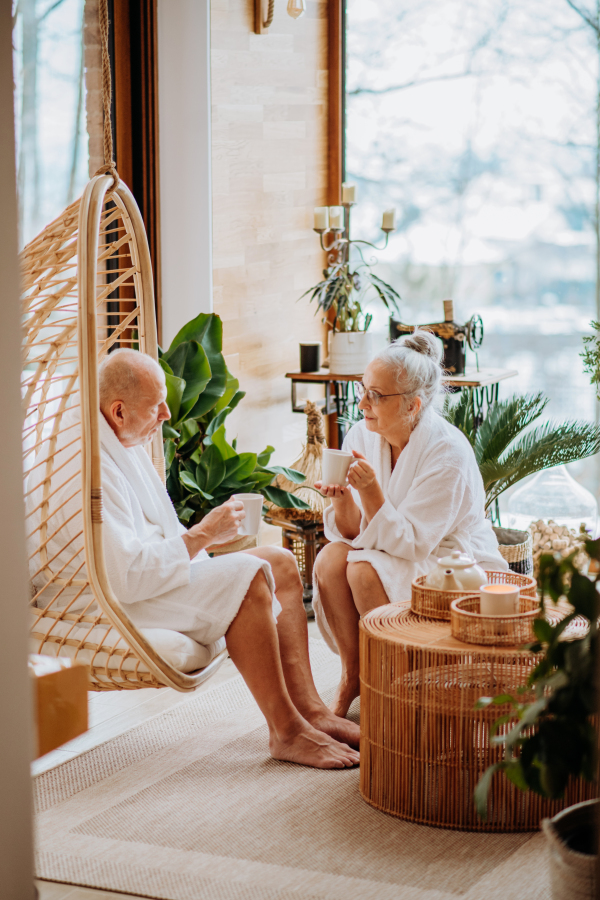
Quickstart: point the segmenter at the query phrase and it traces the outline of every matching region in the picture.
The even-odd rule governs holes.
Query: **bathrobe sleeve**
[[[190,557],[180,534],[154,541],[142,540],[137,532],[126,479],[115,468],[111,468],[110,477],[103,478],[104,547],[109,580],[117,599],[124,604],[132,603],[157,597],[171,590],[190,583]]]
[[[427,559],[450,532],[465,508],[474,502],[469,483],[463,469],[439,465],[427,468],[417,475],[408,493],[397,509],[387,497],[381,508],[368,524],[363,516],[360,535],[351,543],[354,549],[376,549],[407,560],[418,562]]]

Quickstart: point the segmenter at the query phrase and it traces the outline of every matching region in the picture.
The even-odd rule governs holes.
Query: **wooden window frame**
[[[161,296],[159,157],[158,106],[158,59],[157,0],[108,0],[109,14],[109,46],[113,83],[112,112],[115,160],[120,177],[131,190],[139,206],[147,233],[153,270],[158,337],[160,343],[162,329]]]

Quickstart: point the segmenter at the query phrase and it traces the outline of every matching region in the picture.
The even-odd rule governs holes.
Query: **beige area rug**
[[[37,823],[37,874],[39,878],[172,900],[446,900],[548,900],[547,854],[542,835],[491,835],[458,833],[409,824],[374,810],[358,794],[358,771],[320,771],[271,760],[267,754],[267,731],[259,711],[240,677],[190,700],[36,779]],[[340,663],[320,640],[310,642],[317,687],[325,698],[333,692]]]

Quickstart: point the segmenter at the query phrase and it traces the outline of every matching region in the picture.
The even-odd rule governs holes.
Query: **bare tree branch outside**
[[[429,0],[348,0],[347,141],[347,179],[358,184],[359,204],[354,214],[355,226],[372,239],[378,235],[378,209],[395,204],[400,224],[377,270],[403,297],[402,319],[412,324],[440,320],[443,298],[454,298],[457,320],[466,321],[475,311],[482,314],[487,333],[478,358],[481,365],[517,368],[520,376],[502,385],[501,396],[542,389],[550,398],[548,418],[596,419],[595,395],[581,366],[582,337],[600,308],[600,120],[599,59],[600,21],[598,0],[447,0],[443,5]],[[569,467],[572,474],[597,494],[600,481],[596,458]],[[384,310],[373,310],[379,331],[386,329]]]
[[[24,245],[52,220],[82,191],[88,176],[87,136],[84,122],[85,94],[83,59],[83,16],[84,0],[18,0],[13,9],[13,32],[15,87],[20,244]]]

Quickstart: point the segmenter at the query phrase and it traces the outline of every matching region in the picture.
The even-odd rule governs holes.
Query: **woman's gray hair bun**
[[[442,380],[443,369],[441,364],[443,352],[441,340],[428,330],[423,328],[415,328],[413,333],[405,335],[391,343],[388,347],[379,353],[375,358],[393,369],[400,388],[405,394],[407,401],[419,396],[422,402],[421,413],[427,408],[442,391]]]
[[[420,329],[416,328],[414,332],[403,337],[393,343],[397,345],[401,344],[405,347],[415,351],[431,358],[435,363],[439,365],[442,359],[442,343],[433,333],[425,329]]]

